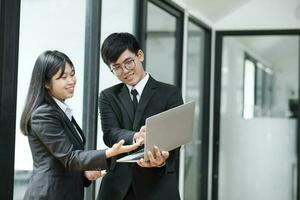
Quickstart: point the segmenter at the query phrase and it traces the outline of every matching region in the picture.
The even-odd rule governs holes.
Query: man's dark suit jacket
[[[105,153],[103,150],[83,151],[84,147],[85,137],[77,123],[73,118],[73,123],[69,120],[65,114],[53,100],[48,104],[44,104],[38,107],[33,113],[31,119],[31,128],[28,137],[33,159],[33,173],[24,197],[25,200],[84,200],[84,186],[88,186],[90,182],[84,177],[84,170],[100,169],[106,169],[107,167]],[[78,134],[79,132],[83,140],[83,142]]]
[[[145,86],[138,105],[135,116],[133,116],[133,106],[127,86],[122,83],[109,88],[101,92],[99,105],[100,109],[102,129],[104,134],[103,137],[105,144],[110,147],[121,139],[125,139],[126,144],[132,144],[134,133],[138,131],[145,123],[146,118],[179,105],[183,103],[181,92],[177,87],[157,81],[150,76],[148,81]],[[175,200],[180,199],[178,189],[177,180],[177,176],[175,172],[175,162],[179,155],[179,149],[172,151],[165,165],[159,168],[144,168],[140,167],[135,163],[116,163],[116,159],[125,155],[124,154],[114,158],[110,164],[108,174],[102,180],[98,197],[98,200],[119,200],[123,199],[131,185],[138,200],[157,199],[170,199]]]

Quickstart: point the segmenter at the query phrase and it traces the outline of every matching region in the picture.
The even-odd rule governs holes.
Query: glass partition
[[[22,0],[21,5],[19,51],[18,85],[17,102],[16,136],[15,153],[15,166],[14,189],[14,199],[19,200],[23,198],[29,178],[31,174],[32,166],[32,158],[27,139],[20,131],[20,116],[24,105],[27,92],[34,63],[39,54],[46,50],[58,50],[67,54],[73,62],[74,66],[76,70],[77,82],[75,93],[73,98],[67,102],[72,108],[76,119],[81,127],[82,121],[82,108],[83,80],[84,70],[83,66],[84,60],[85,21],[85,1],[77,0],[45,0],[41,1],[29,0]],[[76,26],[73,25],[76,20]]]
[[[185,154],[184,177],[184,199],[189,200],[200,199],[201,187],[201,178],[203,171],[201,171],[202,154],[203,138],[202,126],[203,120],[203,98],[206,98],[203,96],[204,82],[204,63],[205,33],[203,29],[199,26],[191,21],[189,21],[188,26],[188,38],[187,57],[187,61],[186,92],[186,100],[187,102],[192,100],[196,101],[195,118],[194,124],[193,141],[185,146]]]
[[[101,34],[100,39],[102,44],[105,38],[109,35],[114,32],[128,32],[133,34],[134,29],[135,15],[135,0],[113,0],[115,1],[107,0],[102,0],[101,21]],[[100,61],[100,81],[99,85],[100,91],[117,83],[119,83],[119,81],[111,72],[101,58]],[[102,141],[102,135],[99,139]],[[113,13],[112,15],[112,11],[114,11]]]
[[[221,74],[220,93],[221,100],[220,109],[220,128],[218,144],[219,151],[218,160],[218,176],[214,175],[218,180],[218,196],[214,199],[225,200],[272,200],[295,200],[297,195],[297,165],[298,160],[297,145],[298,122],[296,116],[298,116],[299,88],[299,35],[279,35],[223,36],[222,64],[216,72]]]
[[[147,14],[146,43],[146,64],[145,68],[155,79],[172,84],[175,84],[176,80],[175,76],[176,68],[176,63],[175,65],[176,57],[176,17],[172,15],[163,9],[152,3],[148,2]]]
[[[135,8],[136,0],[112,0],[114,1],[108,0],[102,0],[101,21],[101,34],[100,39],[102,44],[105,38],[109,35],[114,32],[128,32],[133,34],[134,30],[135,14]],[[109,69],[107,65],[103,61],[100,57],[100,67],[99,92],[120,82],[115,76]],[[98,117],[98,126],[97,145],[97,149],[107,148],[103,141],[103,135],[101,127],[101,120],[99,115]],[[101,182],[101,178],[96,180],[96,196],[97,196]]]

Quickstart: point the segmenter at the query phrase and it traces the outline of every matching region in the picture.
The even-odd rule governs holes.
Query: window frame
[[[19,36],[20,12],[20,0],[0,0],[0,51],[0,98],[0,134],[1,138],[0,143],[0,155],[1,159],[0,170],[3,172],[0,181],[0,199],[13,199],[14,181],[14,164],[15,142],[16,109],[17,101],[17,91],[18,69]]]
[[[84,63],[84,81],[83,86],[84,90],[83,101],[82,126],[82,129],[85,134],[86,138],[86,142],[85,147],[86,150],[93,150],[97,149],[98,122],[98,95],[94,95],[99,93],[100,64],[101,22],[101,18],[102,0],[90,0],[86,1],[85,38]],[[96,195],[96,183],[92,181],[92,184],[87,188],[85,188],[85,199],[95,199]]]

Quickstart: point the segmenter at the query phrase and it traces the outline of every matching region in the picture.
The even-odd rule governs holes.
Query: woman
[[[116,144],[111,149],[103,150],[96,150],[84,151],[85,137],[75,120],[72,116],[70,108],[64,103],[65,100],[72,97],[76,83],[75,70],[71,60],[63,53],[56,51],[46,51],[37,58],[33,71],[25,106],[21,118],[21,131],[28,137],[33,159],[33,173],[27,190],[23,199],[33,199],[40,200],[44,199],[51,200],[82,200],[84,197],[84,186],[88,186],[92,180],[104,175],[102,170],[107,168],[106,159],[121,153],[128,152],[137,148],[140,143],[136,143],[132,145],[125,145],[123,140]]]

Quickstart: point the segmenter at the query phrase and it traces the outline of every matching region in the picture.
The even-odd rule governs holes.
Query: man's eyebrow
[[[110,66],[119,66],[125,62],[133,58],[131,57],[127,57],[126,60],[125,58],[123,62],[119,64],[120,63],[115,63]]]

